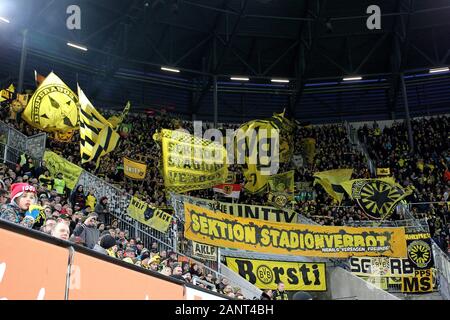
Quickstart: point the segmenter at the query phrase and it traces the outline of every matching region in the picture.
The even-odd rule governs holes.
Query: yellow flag
[[[412,193],[412,190],[408,188],[405,190],[399,185],[395,181],[392,177],[385,177],[387,178],[371,179],[357,179],[344,182],[341,185],[353,200],[355,200],[368,217],[375,219],[385,219],[391,215],[395,207],[399,202]]]
[[[277,173],[272,171],[273,167],[278,167],[280,163],[286,163],[291,160],[293,151],[293,134],[294,124],[289,120],[285,118],[283,114],[275,114],[273,117],[265,120],[255,120],[247,122],[240,127],[235,135],[236,157],[239,161],[240,153],[244,146],[248,151],[245,155],[245,163],[243,171],[246,182],[244,187],[247,192],[254,194],[265,192],[269,175]],[[277,155],[272,154],[274,145],[278,145],[279,150]],[[267,155],[263,155],[258,152],[261,150],[269,151]],[[261,132],[265,132],[265,136],[261,136]]]
[[[288,202],[293,200],[295,188],[294,183],[294,170],[288,172],[270,176],[268,179],[269,192],[268,201],[277,207],[285,207]]]
[[[28,103],[21,117],[31,126],[47,132],[59,131],[63,132],[76,130],[79,126],[78,117],[78,98],[66,84],[57,76],[54,73],[50,73],[35,92]]]
[[[132,179],[138,180],[142,180],[145,179],[146,174],[147,166],[146,164],[141,162],[129,159],[125,157],[123,158],[124,164],[124,174],[128,177]]]
[[[96,161],[97,168],[101,157],[114,150],[117,145],[120,136],[116,131],[112,129],[111,125],[93,106],[79,86],[78,90],[80,101],[80,151],[83,164],[90,161]]]
[[[351,179],[351,176],[353,172],[353,169],[334,169],[336,170],[331,170],[313,173],[315,178],[314,185],[317,183],[321,185],[329,195],[339,203],[341,202],[344,194],[344,190],[342,188],[340,184]]]
[[[184,132],[163,129],[160,133],[154,135],[154,139],[161,142],[162,150],[163,175],[166,192],[175,192],[180,193],[193,190],[207,189],[219,184],[225,183],[228,174],[226,149],[220,144],[194,136]]]
[[[108,120],[108,121],[114,129],[117,129],[121,124],[130,110],[131,104],[132,103],[128,102],[127,103],[122,113],[118,116],[115,115],[110,117]]]
[[[62,173],[63,177],[66,182],[68,189],[74,189],[79,178],[82,172],[82,168],[72,163],[60,156],[53,152],[46,150],[44,154],[44,160],[46,161],[46,165],[49,170],[50,174],[54,177],[56,177],[58,173]]]
[[[4,89],[0,91],[0,102],[6,101],[7,100],[11,100],[13,99],[13,95],[15,92],[15,88],[13,84],[12,84],[6,89]]]

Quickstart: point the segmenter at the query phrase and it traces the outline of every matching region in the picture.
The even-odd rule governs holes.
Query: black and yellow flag
[[[118,116],[115,115],[110,117],[108,120],[108,122],[112,125],[113,129],[117,129],[122,123],[123,121],[126,117],[131,107],[131,103],[129,102],[128,101],[122,113]]]
[[[78,90],[80,102],[80,150],[82,161],[82,163],[93,161],[95,161],[98,168],[100,158],[106,154],[114,150],[117,145],[120,136],[112,127],[110,123],[95,109],[79,86]]]
[[[306,138],[301,140],[302,152],[303,155],[309,164],[313,164],[314,159],[316,154],[316,140],[313,138]]]
[[[341,187],[341,183],[350,180],[354,169],[334,169],[336,170],[331,170],[319,172],[314,173],[315,180],[314,185],[318,183],[322,186],[325,190],[337,203],[341,203],[345,190]]]
[[[289,171],[289,172],[273,175],[268,178],[268,182],[269,192],[268,199],[269,203],[276,206],[282,208],[286,206],[288,202],[293,200],[295,188],[294,181],[294,171]]]
[[[404,190],[400,185],[399,186],[391,176],[387,178],[371,179],[359,179],[343,182],[341,185],[353,200],[355,200],[368,217],[375,219],[385,219],[391,215],[395,207],[399,202],[412,193],[411,189]]]
[[[291,160],[293,152],[293,131],[295,127],[293,122],[284,117],[284,114],[275,114],[273,117],[265,120],[255,120],[245,123],[237,130],[234,138],[236,149],[236,157],[239,162],[243,150],[246,149],[245,156],[245,163],[243,166],[243,171],[246,183],[244,187],[247,192],[254,194],[260,193],[266,191],[267,182],[270,175],[276,174],[276,171],[272,172],[274,168],[278,168],[280,163],[286,163]],[[279,145],[279,151],[277,155],[271,154],[275,143]],[[259,150],[265,150],[269,153],[265,155],[259,154]],[[265,131],[267,134],[263,137],[260,133]]]
[[[57,76],[53,73],[50,73],[37,89],[29,101],[26,108],[22,114],[22,118],[31,126],[47,132],[51,132],[58,131],[63,132],[77,130],[79,125],[78,114],[78,99],[74,92]]]
[[[193,190],[207,189],[219,184],[225,183],[228,175],[227,156],[225,147],[221,144],[197,137],[193,135],[183,132],[164,129],[161,132],[154,135],[154,140],[161,143],[163,172],[164,181],[166,192],[171,192],[180,193]]]
[[[4,89],[0,91],[0,102],[12,100],[15,92],[15,88],[13,84],[12,84],[6,89]]]

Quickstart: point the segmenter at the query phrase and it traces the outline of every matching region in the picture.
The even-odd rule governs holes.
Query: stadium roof
[[[429,68],[445,66],[449,63],[450,39],[448,16],[450,12],[450,0],[421,1],[415,0],[351,0],[347,1],[313,0],[298,1],[264,0],[85,0],[74,1],[60,0],[7,0],[1,2],[0,13],[11,21],[8,25],[0,24],[0,45],[4,52],[0,77],[1,83],[17,77],[22,41],[21,30],[28,29],[27,44],[30,57],[26,68],[38,68],[43,74],[53,69],[68,76],[63,79],[69,82],[79,81],[93,99],[107,104],[130,97],[138,106],[162,104],[157,99],[151,103],[141,96],[147,92],[151,95],[163,94],[163,104],[173,104],[181,114],[196,113],[207,117],[210,113],[212,75],[217,75],[224,101],[219,101],[223,106],[232,105],[229,117],[237,114],[243,117],[252,114],[256,106],[261,115],[269,115],[276,106],[291,106],[301,118],[339,120],[355,115],[364,118],[383,114],[382,118],[387,118],[401,110],[399,74],[415,75],[428,74]],[[438,101],[420,80],[418,88],[411,89],[412,99],[412,114],[431,113],[442,112],[450,101],[447,96]],[[74,4],[81,8],[81,30],[70,30],[66,27],[67,7]],[[381,29],[369,30],[366,24],[368,17],[367,8],[375,3],[381,10]],[[342,78],[351,75],[358,75],[368,82],[353,83],[350,87],[342,82]],[[250,92],[259,90],[268,95],[258,100],[256,92],[243,102],[239,90]],[[250,78],[250,84],[230,83],[230,76],[245,76]],[[87,53],[67,46],[67,41],[88,47]],[[291,83],[274,85],[269,81],[273,78],[289,79]],[[447,87],[449,83],[447,77],[438,76],[437,86]],[[161,66],[176,68],[182,72],[176,74],[162,71]],[[164,86],[171,89],[152,91],[150,84]],[[228,117],[227,110],[218,110],[224,117]],[[164,98],[167,94],[176,97],[172,100]],[[360,106],[367,106],[363,113]]]

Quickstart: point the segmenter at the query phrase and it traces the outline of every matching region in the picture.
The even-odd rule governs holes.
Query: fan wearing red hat
[[[32,228],[35,221],[40,211],[35,210],[29,211],[30,205],[35,204],[36,202],[36,191],[35,187],[30,185],[26,183],[16,183],[11,185],[11,202],[4,209],[0,211],[0,219],[6,220],[12,222],[20,224],[28,228]]]

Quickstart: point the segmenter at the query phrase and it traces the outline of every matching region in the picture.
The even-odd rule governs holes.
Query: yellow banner
[[[329,257],[335,257],[346,258],[350,256],[379,256],[406,257],[405,228],[369,228],[322,226],[265,222],[252,219],[231,217],[222,213],[215,213],[210,210],[184,202],[185,212],[185,237],[191,240],[222,247],[276,254],[284,254],[304,256]]]
[[[287,209],[283,209],[267,206],[262,206],[236,203],[222,202],[198,198],[181,195],[173,196],[184,202],[188,202],[195,205],[200,206],[215,212],[218,212],[237,217],[240,217],[252,219],[257,219],[263,221],[267,221],[287,223],[297,223],[297,214],[295,211]],[[184,206],[175,206],[175,210],[180,217],[184,217]]]
[[[434,284],[433,273],[432,269],[427,269],[423,270],[415,270],[414,276],[406,277],[402,277],[402,293],[425,293],[433,291]]]
[[[326,267],[325,263],[284,262],[283,261],[254,260],[226,257],[226,265],[232,270],[260,289],[271,289],[276,290],[278,282],[282,281],[285,285],[285,291],[327,291],[326,276]]]
[[[390,168],[377,168],[377,176],[390,176]]]
[[[22,118],[31,126],[47,132],[59,131],[64,132],[71,130],[75,130],[79,128],[78,106],[78,99],[74,92],[58,77],[54,73],[50,73],[45,79],[35,92],[28,103],[26,108],[22,114]]]
[[[54,132],[53,139],[59,142],[70,142],[75,132],[76,131],[70,130],[66,132],[62,132],[56,131]]]
[[[188,191],[206,189],[225,182],[228,176],[227,157],[226,150],[223,146],[208,140],[202,139],[184,132],[163,129],[160,133],[154,135],[155,141],[161,141],[162,148],[163,175],[166,192],[175,192],[180,193]]]
[[[372,219],[385,219],[391,215],[394,208],[399,202],[412,193],[412,190],[408,189],[404,190],[398,185],[392,177],[385,177],[387,178],[371,179],[359,179],[343,182],[342,186],[352,199],[356,201],[366,215]]]
[[[172,215],[169,214],[157,208],[151,206],[135,197],[134,196],[131,200],[127,210],[130,217],[154,229],[164,233],[167,231],[172,221]]]
[[[123,158],[124,166],[124,174],[129,178],[137,180],[141,180],[145,179],[147,167],[148,166],[144,163],[132,160],[125,157]]]
[[[58,173],[62,173],[67,186],[70,189],[74,189],[81,173],[83,169],[72,163],[68,161],[62,157],[51,151],[46,150],[44,154],[44,158],[42,159],[46,161],[46,166],[49,170],[50,174],[54,177],[56,177]]]

